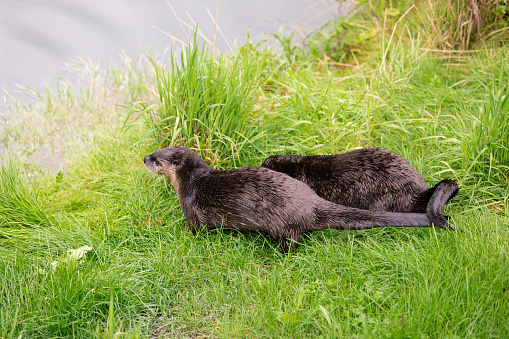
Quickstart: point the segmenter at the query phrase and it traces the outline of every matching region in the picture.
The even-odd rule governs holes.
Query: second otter
[[[333,155],[307,156],[289,155],[275,155],[268,157],[261,166],[287,174],[307,184],[322,198],[342,205],[376,211],[427,213],[429,219],[436,226],[443,228],[447,226],[452,228],[449,223],[449,217],[441,214],[445,204],[457,194],[459,188],[455,181],[444,179],[432,188],[428,187],[422,176],[405,160],[397,154],[377,148],[367,148],[345,153]]]

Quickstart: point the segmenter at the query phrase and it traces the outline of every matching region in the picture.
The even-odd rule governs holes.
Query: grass
[[[6,163],[2,165],[0,176],[0,194],[3,200],[0,206],[0,225],[1,229],[15,229],[21,227],[30,227],[40,225],[48,226],[52,224],[51,218],[42,208],[39,198],[25,178],[20,176],[19,171],[13,163]]]
[[[235,55],[211,57],[207,50],[194,44],[183,53],[180,62],[170,58],[169,65],[157,58],[136,62],[125,58],[125,64],[102,71],[86,65],[79,69],[85,80],[77,87],[66,84],[42,96],[31,106],[13,102],[11,110],[33,119],[10,119],[1,139],[10,144],[30,145],[35,151],[13,149],[0,174],[0,338],[126,338],[363,337],[486,337],[503,338],[509,336],[508,309],[509,262],[507,128],[509,54],[506,47],[487,45],[473,53],[452,56],[432,50],[426,40],[403,24],[396,27],[390,44],[390,32],[366,60],[345,66],[291,45],[289,40],[278,38],[286,46],[281,53],[247,43]],[[224,169],[259,164],[270,153],[314,154],[337,153],[364,147],[380,147],[402,154],[432,185],[445,178],[456,179],[461,187],[460,193],[445,209],[464,233],[433,229],[384,228],[362,231],[315,231],[296,251],[284,255],[270,238],[252,233],[213,231],[193,236],[188,230],[175,193],[167,180],[144,171],[142,157],[158,147],[175,142],[192,146],[211,165]],[[31,162],[38,148],[45,146],[70,160],[64,172],[45,172]],[[80,137],[60,143],[62,120]],[[83,245],[92,248],[83,257],[73,256]],[[233,124],[233,116],[242,123]]]
[[[127,128],[139,124],[141,116],[148,129],[146,134],[140,141],[150,138],[155,139],[158,147],[165,147],[177,143],[205,150],[225,151],[231,154],[231,159],[234,163],[244,151],[257,138],[256,126],[260,123],[254,119],[253,111],[256,103],[255,91],[269,74],[262,74],[263,63],[259,63],[261,57],[251,44],[244,45],[232,59],[221,55],[214,57],[208,48],[200,48],[197,43],[195,34],[194,42],[189,44],[185,50],[180,53],[180,60],[174,57],[175,53],[171,53],[169,62],[170,66],[167,70],[152,59],[157,86],[158,105],[151,105],[146,102],[135,102],[130,108],[132,114],[138,116],[133,123],[125,124]]]
[[[469,53],[473,49],[481,47],[487,43],[507,43],[509,36],[509,19],[507,1],[503,0],[483,0],[411,1],[359,0],[357,9],[344,18],[339,18],[337,22],[318,31],[309,42],[310,51],[316,55],[326,54],[329,58],[346,66],[359,61],[363,62],[384,50],[395,38],[404,39],[408,45],[409,41],[400,33],[395,31],[398,27],[420,35],[426,42],[427,48],[440,50],[449,53]]]

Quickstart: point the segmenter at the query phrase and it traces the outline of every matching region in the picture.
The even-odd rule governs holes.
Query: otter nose
[[[144,157],[144,163],[147,163],[150,159],[150,155],[148,155]]]

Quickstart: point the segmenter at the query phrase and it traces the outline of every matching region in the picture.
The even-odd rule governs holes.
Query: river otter
[[[449,217],[441,214],[445,204],[457,194],[459,188],[455,181],[444,179],[432,188],[428,187],[422,176],[405,160],[397,154],[377,148],[367,148],[345,153],[333,155],[307,156],[289,155],[275,155],[268,157],[261,166],[287,174],[309,185],[318,195],[326,200],[342,205],[375,211],[426,213],[430,221],[436,226],[453,228],[449,223]]]
[[[261,167],[248,167],[227,171],[216,170],[208,166],[201,158],[185,146],[173,146],[158,150],[144,158],[145,165],[149,171],[169,177],[178,195],[180,204],[191,231],[194,235],[200,229],[212,229],[218,227],[247,231],[255,231],[272,236],[280,245],[284,252],[297,246],[301,241],[301,236],[312,231],[331,228],[338,229],[364,229],[376,227],[393,226],[427,227],[431,225],[425,214],[372,211],[348,207],[332,203],[319,197],[315,192],[304,183],[285,174]]]

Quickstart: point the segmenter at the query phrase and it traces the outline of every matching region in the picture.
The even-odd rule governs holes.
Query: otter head
[[[299,170],[299,162],[303,156],[291,155],[272,155],[263,162],[261,166],[275,171],[287,174],[293,177],[297,177]]]
[[[203,160],[187,147],[181,146],[173,146],[161,149],[160,149],[151,154],[144,157],[144,162],[147,169],[153,173],[162,174],[169,178],[178,194],[178,192],[183,183],[187,182],[193,178],[193,176],[203,168],[210,168]]]

